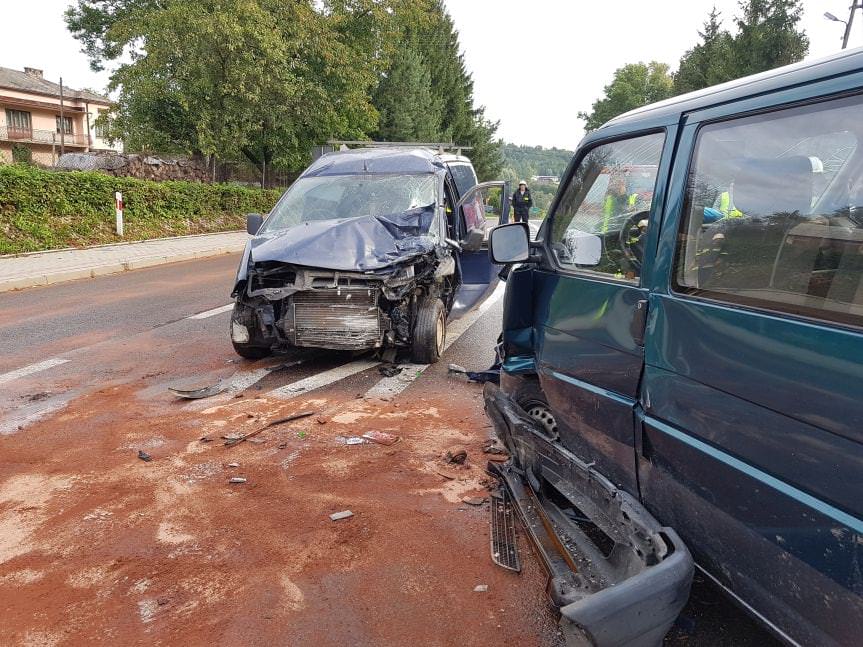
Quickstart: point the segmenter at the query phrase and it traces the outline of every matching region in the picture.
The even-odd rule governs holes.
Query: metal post
[[[115,218],[116,232],[118,236],[123,237],[124,233],[123,211],[124,207],[121,192],[115,192]]]
[[[63,81],[61,76],[60,78],[60,122],[59,126],[60,134],[60,154],[63,155],[65,151],[65,140],[64,133],[65,129],[64,116],[64,104]]]
[[[87,151],[90,151],[92,147],[92,141],[90,127],[90,120],[89,103],[85,101],[85,118],[87,138]]]

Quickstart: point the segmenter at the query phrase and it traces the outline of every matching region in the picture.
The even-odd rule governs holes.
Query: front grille
[[[293,313],[293,343],[298,346],[307,346],[336,349],[355,350],[379,347],[382,341],[382,328],[381,313],[377,306],[378,290],[361,290],[331,289],[296,292],[291,298]]]

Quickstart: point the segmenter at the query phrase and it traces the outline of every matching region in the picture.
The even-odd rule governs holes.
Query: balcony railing
[[[61,134],[52,130],[29,129],[10,126],[0,125],[0,140],[42,144],[55,144],[59,146],[61,142]],[[86,135],[76,133],[72,134],[66,133],[63,137],[65,146],[81,146],[83,147],[88,145]]]

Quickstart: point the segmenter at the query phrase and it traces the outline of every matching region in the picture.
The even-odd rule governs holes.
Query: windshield
[[[276,205],[265,223],[264,230],[270,231],[288,228],[302,223],[331,220],[340,220],[365,216],[382,216],[400,213],[419,208],[435,207],[436,199],[436,176],[432,174],[417,175],[353,175],[308,177],[298,179]]]

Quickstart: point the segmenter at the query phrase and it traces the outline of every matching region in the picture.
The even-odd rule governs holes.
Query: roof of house
[[[0,87],[25,92],[31,92],[54,97],[60,97],[60,85],[30,73],[0,66]],[[105,103],[111,103],[110,98],[85,90],[77,90],[64,86],[63,94],[66,98]]]

